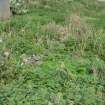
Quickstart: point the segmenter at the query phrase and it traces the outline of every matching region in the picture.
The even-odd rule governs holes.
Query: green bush
[[[25,2],[25,0],[10,0],[10,5],[12,13],[16,14],[20,14],[27,13],[27,8]]]

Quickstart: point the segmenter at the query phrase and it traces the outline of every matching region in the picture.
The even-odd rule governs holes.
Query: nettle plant
[[[29,12],[28,11],[26,3],[26,0],[10,0],[10,4],[11,12],[14,14],[21,14]]]

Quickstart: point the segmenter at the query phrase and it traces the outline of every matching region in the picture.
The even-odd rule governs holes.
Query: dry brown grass
[[[65,24],[64,26],[59,24],[56,24],[54,21],[42,26],[42,32],[47,33],[53,34],[53,38],[57,39],[61,41],[63,41],[69,38],[70,37],[74,36],[75,37],[78,39],[82,39],[86,38],[85,39],[89,36],[91,32],[90,28],[84,19],[79,16],[75,15],[70,15],[72,16],[68,16],[65,20]]]
[[[68,26],[65,26],[59,25],[54,22],[51,22],[46,25],[42,26],[42,28],[43,32],[48,33],[53,33],[53,35],[54,33],[53,38],[60,40],[62,40],[68,37],[70,32],[69,31],[67,27]]]
[[[78,37],[84,37],[85,35],[85,38],[88,33],[89,35],[90,30],[88,25],[84,19],[77,15],[71,15],[71,16],[66,18],[66,24],[69,29],[71,33],[71,35],[74,35]]]

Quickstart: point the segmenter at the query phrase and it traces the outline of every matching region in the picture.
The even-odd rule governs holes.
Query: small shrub
[[[24,4],[27,2],[24,0],[10,0],[10,7],[13,14],[20,14],[27,13],[27,7],[26,6],[28,5]]]

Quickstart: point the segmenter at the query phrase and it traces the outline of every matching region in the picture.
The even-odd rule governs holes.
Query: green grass
[[[72,0],[74,1],[65,0],[60,2],[49,1],[48,4],[49,8],[46,8],[44,2],[36,8],[30,8],[30,12],[26,14],[12,16],[9,21],[0,22],[0,83],[0,105],[105,105],[105,79],[104,74],[105,76],[105,39],[104,18],[105,14],[102,12],[105,8],[95,1],[87,0]],[[67,29],[69,25],[74,27],[69,28],[72,29],[63,35],[55,29]],[[38,61],[31,62],[32,58],[32,55],[36,55],[36,60],[38,56]],[[87,27],[84,33],[82,30],[82,26]],[[74,21],[78,19],[79,25]],[[81,32],[79,33],[77,32],[77,28]],[[64,39],[66,35],[70,36]],[[9,53],[9,56],[4,53]],[[78,14],[79,18],[77,16]]]

